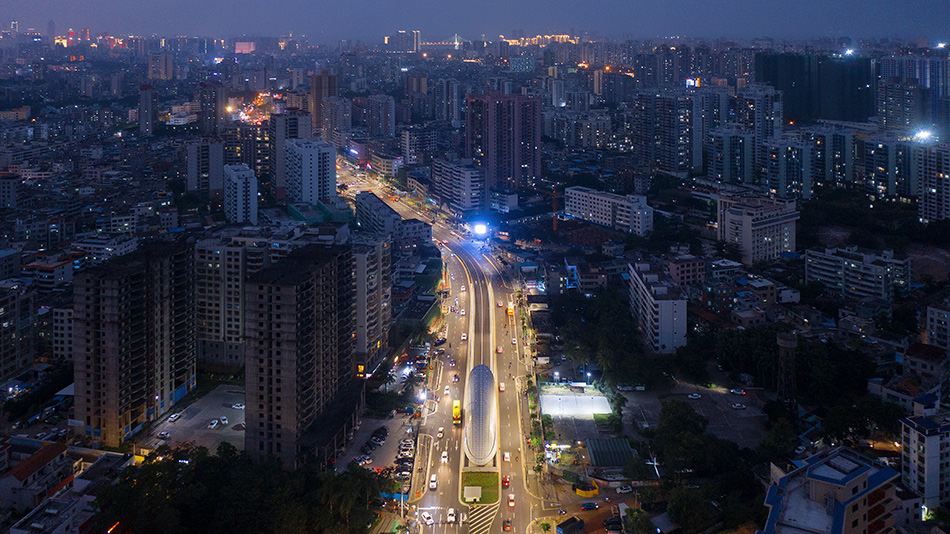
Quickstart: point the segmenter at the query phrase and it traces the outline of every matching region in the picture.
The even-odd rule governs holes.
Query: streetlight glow
[[[482,223],[477,223],[473,226],[473,230],[475,234],[479,235],[483,235],[487,234],[488,229],[486,224]]]

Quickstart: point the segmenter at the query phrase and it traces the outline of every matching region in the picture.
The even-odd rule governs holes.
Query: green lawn
[[[462,472],[462,487],[469,486],[481,486],[482,490],[482,496],[479,504],[487,504],[497,502],[499,498],[499,481],[497,472]]]
[[[594,423],[598,426],[608,426],[609,424],[608,418],[608,414],[593,414]]]

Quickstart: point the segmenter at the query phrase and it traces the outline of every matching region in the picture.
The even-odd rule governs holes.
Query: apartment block
[[[224,167],[224,209],[227,220],[232,223],[248,223],[256,225],[258,221],[258,186],[257,179],[253,171],[246,165],[228,165]]]
[[[352,250],[349,246],[329,246],[312,245],[297,250],[275,264],[251,275],[245,286],[246,392],[246,417],[245,450],[256,460],[276,457],[285,469],[294,469],[314,450],[317,457],[324,456],[343,443],[339,433],[355,420],[359,399],[348,401],[359,388],[352,381],[353,355],[355,335],[354,305],[355,287]]]
[[[388,336],[392,318],[392,244],[389,239],[359,234],[352,238],[356,286],[355,307],[355,372],[357,378],[366,378],[372,375],[385,355],[388,348]]]
[[[893,251],[886,250],[879,254],[859,249],[855,246],[842,248],[806,251],[805,268],[805,282],[822,282],[829,291],[836,293],[843,299],[860,299],[868,297],[875,297],[890,301],[896,292],[900,293],[909,290],[911,271],[911,259],[897,257]]]
[[[462,160],[450,161],[442,159],[435,159],[432,163],[432,180],[436,194],[443,205],[447,205],[456,216],[464,218],[485,209],[485,183],[484,174],[481,168],[473,164],[472,160]]]
[[[623,196],[607,192],[599,191],[584,187],[576,186],[565,189],[565,215],[580,219],[610,228],[616,229],[642,237],[653,230],[653,208],[649,207],[644,196],[632,195]]]
[[[718,227],[719,239],[736,245],[741,252],[743,263],[747,265],[777,259],[782,252],[794,252],[796,245],[796,229],[800,214],[796,209],[795,200],[787,200],[750,196],[736,196],[722,195],[717,198]]]
[[[901,419],[901,475],[904,485],[921,496],[923,505],[930,510],[950,500],[950,468],[946,461],[946,451],[950,446],[950,412],[941,413],[923,413]]]
[[[74,431],[102,442],[104,446],[117,447],[146,425],[169,411],[196,385],[194,244],[187,239],[174,242],[154,242],[142,245],[136,252],[109,261],[78,274],[74,283],[73,308],[73,355],[75,380]]]
[[[644,259],[629,264],[629,295],[632,314],[645,344],[654,353],[669,354],[674,353],[677,348],[686,344],[687,320],[687,308],[686,299],[678,287],[666,273],[664,266],[650,260]]]
[[[17,372],[24,369],[33,363],[34,357],[36,311],[34,302],[35,292],[31,285],[16,279],[0,280],[0,380],[6,380],[15,377]]]

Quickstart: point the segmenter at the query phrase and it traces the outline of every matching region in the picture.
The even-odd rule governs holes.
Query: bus
[[[453,400],[453,422],[456,426],[461,424],[461,405],[460,400]]]
[[[509,301],[507,307],[507,315],[512,316],[514,315],[514,306],[513,302]]]

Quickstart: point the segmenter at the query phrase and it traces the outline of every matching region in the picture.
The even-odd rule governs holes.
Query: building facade
[[[575,186],[565,189],[565,215],[640,236],[644,236],[653,230],[653,209],[647,205],[645,196],[631,195],[623,196],[607,192],[594,190],[586,187]]]
[[[794,252],[796,245],[796,236],[797,222],[800,217],[794,200],[773,199],[749,196],[736,196],[720,195],[717,200],[717,218],[719,239],[738,247],[742,255],[742,262],[747,265],[776,259],[784,252]]]
[[[311,204],[316,204],[336,197],[336,150],[334,146],[321,139],[291,139],[286,142],[285,169],[287,198],[289,202],[301,202]]]
[[[258,224],[258,188],[256,176],[248,166],[243,165],[228,165],[224,167],[224,209],[227,220],[231,223],[249,223],[254,225]]]
[[[663,267],[648,260],[639,260],[628,265],[629,277],[629,295],[632,314],[636,322],[644,343],[651,352],[662,354],[670,354],[675,352],[677,348],[686,344],[687,321],[686,300],[678,287],[670,278]]]

